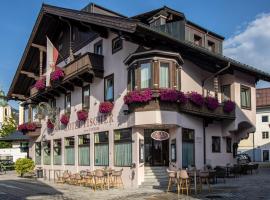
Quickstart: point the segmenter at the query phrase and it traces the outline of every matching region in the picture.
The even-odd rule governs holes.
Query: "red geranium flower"
[[[77,117],[79,121],[86,121],[88,117],[88,112],[85,110],[79,110],[81,111],[77,111]]]
[[[69,122],[69,115],[67,114],[63,114],[61,117],[60,121],[63,125],[67,125]]]
[[[99,108],[99,112],[102,113],[110,113],[112,111],[114,104],[111,102],[108,101],[100,103]]]

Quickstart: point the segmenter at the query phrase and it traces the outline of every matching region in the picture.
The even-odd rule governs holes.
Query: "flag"
[[[58,50],[57,50],[47,36],[47,52],[46,69],[46,86],[50,86],[50,75],[53,70],[54,72],[55,67],[59,54]]]

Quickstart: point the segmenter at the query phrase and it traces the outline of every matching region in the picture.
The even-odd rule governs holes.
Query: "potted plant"
[[[179,91],[172,89],[164,89],[159,91],[159,96],[161,101],[172,102],[177,102],[178,100],[179,95]]]
[[[228,100],[224,102],[223,108],[224,112],[228,113],[232,112],[235,108],[235,103],[233,101],[229,100]]]
[[[150,101],[151,99],[152,101],[153,94],[151,90],[149,89],[145,89],[147,90],[139,91],[138,90],[132,91],[128,93],[124,96],[124,100],[125,104],[130,105],[128,104],[137,103],[145,103]]]
[[[39,91],[44,90],[46,86],[45,82],[45,78],[40,78],[42,79],[37,80],[35,84],[34,85],[35,88]]]
[[[99,108],[99,112],[102,113],[110,113],[112,111],[114,104],[112,102],[108,101],[100,103]]]
[[[86,121],[88,117],[88,111],[84,110],[81,110],[77,111],[77,117],[78,121]]]
[[[56,83],[60,82],[63,78],[64,76],[64,72],[61,68],[57,67],[56,68],[52,73],[51,71],[50,78],[52,82],[52,83]]]
[[[66,126],[69,122],[69,118],[70,118],[69,114],[63,114],[61,117],[60,122],[64,125]]]
[[[205,98],[205,103],[208,109],[213,111],[214,110],[219,106],[218,99],[217,99],[213,97],[209,96]]]
[[[201,107],[204,105],[204,99],[202,95],[196,92],[192,92],[188,93],[188,98],[191,103],[196,106]]]

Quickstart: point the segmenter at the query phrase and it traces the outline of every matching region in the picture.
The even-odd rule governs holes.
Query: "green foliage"
[[[32,172],[35,166],[34,161],[30,159],[26,158],[21,158],[17,159],[17,160],[15,164],[15,169],[17,173],[21,176],[22,176],[26,173],[28,172]]]
[[[0,142],[0,149],[3,148],[12,148],[12,143],[11,142],[1,141]]]
[[[2,127],[0,131],[0,136],[3,137],[7,136],[13,132],[16,131],[17,125],[15,120],[13,116],[9,117],[6,117],[3,122]]]

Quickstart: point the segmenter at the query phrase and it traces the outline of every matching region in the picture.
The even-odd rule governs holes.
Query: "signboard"
[[[155,140],[161,141],[169,139],[169,133],[168,133],[164,131],[155,131],[151,134],[151,138],[153,138]]]

